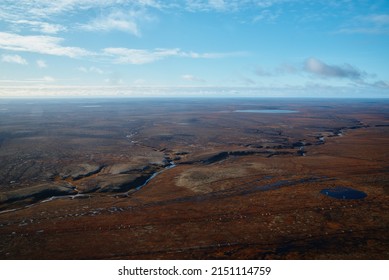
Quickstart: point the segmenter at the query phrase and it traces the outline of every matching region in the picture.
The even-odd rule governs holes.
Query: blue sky
[[[0,96],[93,95],[191,95],[289,97],[389,97],[389,1],[345,0],[332,1],[284,0],[176,0],[171,1],[149,0],[1,0],[0,5]]]

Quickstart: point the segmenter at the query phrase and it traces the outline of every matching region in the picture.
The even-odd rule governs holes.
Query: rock
[[[129,190],[140,186],[146,182],[151,176],[149,173],[144,175],[139,173],[137,174],[125,174],[107,175],[103,175],[93,178],[88,179],[84,179],[78,187],[78,189],[81,193],[98,192],[124,192]]]
[[[64,169],[60,174],[60,176],[64,179],[70,177],[74,180],[77,180],[97,173],[101,170],[103,166],[94,164],[83,163],[81,164],[70,165],[64,168]]]
[[[117,163],[119,164],[115,164],[104,169],[104,172],[107,173],[115,175],[118,174],[122,174],[130,172],[130,171],[143,170],[146,168],[144,167],[146,166],[137,164],[131,163]]]
[[[78,193],[75,191],[73,186],[67,183],[45,183],[42,184],[17,190],[14,190],[0,193],[0,203],[9,203],[17,201],[29,199],[33,201],[33,202],[49,198],[53,196],[70,195]]]

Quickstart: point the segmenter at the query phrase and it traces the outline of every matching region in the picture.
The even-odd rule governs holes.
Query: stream
[[[93,196],[94,195],[89,193],[87,194],[78,193],[74,195],[72,195],[52,196],[52,197],[21,207],[12,209],[8,209],[0,211],[0,214],[4,213],[17,211],[35,206],[44,203],[50,202],[59,199],[70,199],[89,198]],[[158,171],[154,173],[142,184],[134,188],[132,188],[126,192],[113,195],[115,197],[127,197],[137,191],[144,187],[153,179],[158,175],[165,171],[173,168],[177,166],[176,165],[173,160],[168,162],[170,163],[163,168],[163,169]],[[77,190],[77,188],[74,189]]]

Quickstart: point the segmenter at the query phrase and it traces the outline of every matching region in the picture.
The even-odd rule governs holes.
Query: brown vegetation
[[[389,193],[389,105],[388,101],[319,100],[180,100],[164,99],[155,101],[131,99],[116,101],[112,99],[94,101],[100,106],[84,107],[92,100],[53,100],[36,102],[4,100],[0,102],[0,123],[0,258],[5,259],[388,259]],[[341,186],[364,192],[367,196],[362,199],[337,199],[321,194],[320,190]],[[269,114],[233,112],[246,109],[287,109],[299,112],[286,114]]]

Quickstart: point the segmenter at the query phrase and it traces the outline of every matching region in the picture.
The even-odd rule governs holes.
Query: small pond
[[[360,199],[364,198],[368,195],[367,194],[361,191],[356,190],[351,188],[339,186],[334,187],[321,190],[320,193],[328,196],[333,198],[342,199]]]

